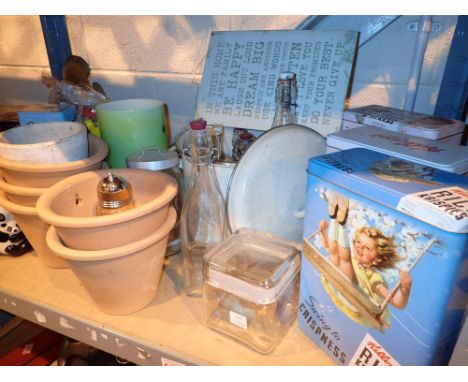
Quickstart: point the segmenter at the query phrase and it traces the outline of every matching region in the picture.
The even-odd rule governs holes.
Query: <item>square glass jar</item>
[[[275,348],[296,316],[298,296],[300,260],[300,248],[296,243],[284,240],[262,232],[242,228],[215,247],[205,255],[205,276],[203,298],[206,326],[235,338],[261,353],[269,353]]]

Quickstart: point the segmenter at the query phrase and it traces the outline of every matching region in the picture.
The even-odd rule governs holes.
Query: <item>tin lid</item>
[[[158,171],[167,169],[178,166],[179,162],[178,154],[174,151],[168,150],[169,151],[162,150],[157,147],[153,147],[149,148],[146,148],[140,151],[129,154],[126,158],[126,163],[128,168],[134,168],[150,170],[154,171]]]
[[[293,243],[262,232],[248,229],[241,229],[213,248],[205,256],[207,266],[206,281],[212,285],[256,303],[267,304],[275,301],[279,295],[289,284],[299,272],[300,258],[300,248]]]
[[[386,130],[377,127],[365,126],[330,134],[327,138],[327,145],[341,150],[359,147],[365,148],[391,155],[446,171],[462,174],[468,172],[468,148],[464,146],[456,145],[447,142],[430,140],[418,137],[407,136],[407,135]]]
[[[308,169],[310,175],[317,177],[386,207],[400,211],[409,216],[449,232],[460,233],[468,233],[468,177],[443,171],[417,163],[363,148],[355,148],[315,157],[310,159]]]
[[[409,135],[434,140],[439,140],[454,135],[462,133],[465,125],[463,121],[445,118],[419,113],[378,105],[368,105],[362,107],[354,108],[343,111],[343,120],[359,123],[368,126],[378,127],[396,132],[400,132]]]
[[[237,164],[231,176],[227,192],[227,207],[228,221],[232,232],[245,227],[262,231],[284,239],[302,243],[303,223],[305,205],[307,178],[306,173],[308,160],[311,156],[324,154],[326,149],[324,138],[312,129],[298,125],[286,125],[269,130],[257,138],[243,155]]]

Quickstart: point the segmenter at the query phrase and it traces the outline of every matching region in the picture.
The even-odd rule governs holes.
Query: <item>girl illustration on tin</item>
[[[411,290],[412,279],[408,272],[400,270],[399,275],[399,286],[396,290],[390,291],[384,278],[381,273],[385,269],[395,268],[397,263],[403,259],[397,254],[396,247],[393,237],[387,237],[378,228],[365,226],[358,228],[350,238],[347,221],[349,202],[346,198],[336,193],[332,193],[328,198],[328,210],[330,217],[330,221],[320,220],[320,231],[324,246],[328,253],[330,262],[352,283],[357,286],[378,306],[385,306],[380,318],[387,327],[391,324],[389,311],[385,308],[388,303],[399,309],[404,309],[407,305]],[[367,321],[354,306],[345,300],[335,288],[322,279],[322,283],[335,305],[352,319],[361,324],[368,325]]]

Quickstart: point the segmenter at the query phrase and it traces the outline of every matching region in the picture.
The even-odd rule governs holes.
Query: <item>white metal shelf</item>
[[[34,253],[15,258],[0,257],[0,308],[55,331],[141,365],[183,364],[188,365],[334,365],[333,361],[304,335],[294,323],[276,349],[269,355],[259,354],[234,340],[206,328],[202,323],[202,308],[200,299],[190,299],[181,294],[180,257],[175,255],[167,261],[156,299],[144,309],[138,312],[124,316],[113,316],[104,314],[97,309],[79,281],[69,269],[51,269],[43,267]]]

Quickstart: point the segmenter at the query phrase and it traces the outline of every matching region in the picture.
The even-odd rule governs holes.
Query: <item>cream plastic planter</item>
[[[74,174],[99,169],[108,153],[108,145],[101,139],[90,135],[88,139],[89,145],[89,157],[76,161],[57,164],[32,164],[9,160],[0,157],[0,165],[5,181],[12,184],[29,187],[44,188],[48,187],[65,178]]]
[[[41,219],[55,227],[59,236],[67,247],[74,249],[87,251],[108,249],[122,246],[142,239],[150,235],[161,226],[167,217],[170,202],[177,195],[177,181],[166,173],[135,169],[112,169],[112,173],[121,176],[129,182],[132,187],[135,204],[135,208],[110,215],[96,216],[97,190],[98,182],[111,170],[101,170],[78,174],[63,180],[46,190],[39,198],[37,204],[37,210]]]
[[[0,191],[0,205],[10,212],[34,249],[41,263],[47,267],[52,268],[67,268],[68,266],[67,262],[53,253],[47,245],[45,240],[49,225],[42,221],[37,214],[36,208],[19,205],[8,200],[5,195],[4,191]]]
[[[18,126],[0,133],[0,156],[5,159],[15,161],[34,164],[43,163],[62,163],[80,160],[88,157],[88,150],[87,129],[82,123],[61,121],[57,122],[39,123],[27,125]]]
[[[37,201],[39,197],[47,188],[40,188],[19,186],[5,182],[2,175],[0,173],[0,190],[3,190],[8,200],[14,203],[25,206],[31,207],[35,207]]]
[[[169,234],[176,222],[176,214],[175,209],[171,207],[164,224],[150,235],[138,241],[120,247],[98,251],[79,251],[71,249],[65,246],[60,239],[55,228],[51,226],[46,237],[47,244],[55,254],[67,260],[72,270],[84,287],[98,308],[106,314],[123,315],[137,311],[148,305],[156,295],[162,271],[164,258]]]

